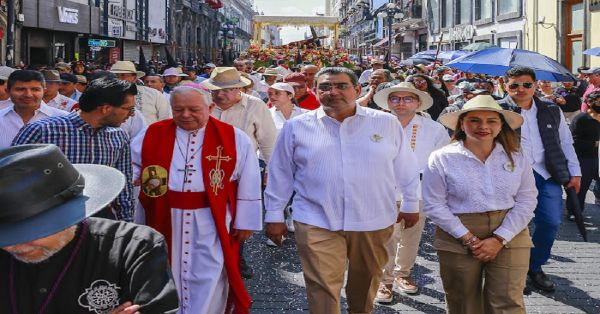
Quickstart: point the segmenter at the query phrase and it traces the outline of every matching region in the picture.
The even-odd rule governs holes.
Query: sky
[[[255,6],[258,12],[262,12],[266,15],[300,16],[314,16],[316,11],[324,15],[325,9],[325,0],[297,0],[293,1],[287,0],[254,0]],[[303,40],[304,38],[304,33],[306,32],[310,35],[309,27],[283,27],[281,33],[281,37],[284,44],[292,41]]]

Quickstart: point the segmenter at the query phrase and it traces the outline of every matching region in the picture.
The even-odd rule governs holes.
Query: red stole
[[[187,208],[181,209],[192,209],[207,206],[199,206],[208,202],[219,237],[224,258],[224,262],[230,287],[229,291],[228,308],[234,307],[234,313],[248,313],[251,301],[241,277],[239,266],[239,243],[227,232],[226,219],[227,203],[230,207],[232,216],[231,229],[235,218],[237,191],[237,183],[230,181],[236,162],[235,132],[232,126],[210,117],[206,126],[201,155],[202,176],[206,192],[174,192],[168,191],[168,172],[170,168],[176,137],[176,125],[172,119],[163,120],[150,125],[145,135],[142,148],[142,191],[138,197],[145,210],[147,224],[163,234],[166,239],[170,249],[172,239],[171,224],[171,208],[177,208],[172,204],[188,204]],[[147,188],[145,182],[152,180],[159,183]],[[186,199],[182,203],[181,196]]]

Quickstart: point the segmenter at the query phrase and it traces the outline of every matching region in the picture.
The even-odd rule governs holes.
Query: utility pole
[[[15,0],[7,0],[7,32],[6,55],[6,65],[10,67],[14,67],[14,45],[15,41],[14,37],[15,27]]]

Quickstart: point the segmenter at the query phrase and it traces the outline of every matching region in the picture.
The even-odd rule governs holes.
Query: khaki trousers
[[[404,228],[404,222],[394,224],[394,231],[387,244],[386,248],[388,252],[389,258],[384,268],[384,272],[381,283],[392,285],[394,278],[408,277],[412,268],[415,263],[421,238],[424,228],[426,220],[426,216],[420,211],[418,222],[410,228]],[[421,211],[423,203],[419,200],[419,208]]]
[[[461,242],[439,228],[436,229],[434,245],[438,253],[440,264],[440,272],[445,293],[447,310],[448,314],[497,314],[526,313],[523,297],[523,291],[529,264],[530,249],[533,245],[527,227],[514,237],[499,253],[494,261],[484,263],[475,259]],[[463,214],[457,215],[464,225],[475,235],[481,239],[489,238],[495,229],[499,227],[508,211],[504,210],[477,214]]]
[[[294,221],[295,229],[295,237],[306,284],[310,313],[317,314],[340,314],[340,295],[344,280],[344,276],[347,266],[348,274],[346,292],[349,313],[371,313],[375,296],[382,274],[382,269],[388,258],[385,245],[392,233],[392,226],[381,230],[360,232],[342,231],[333,231]]]

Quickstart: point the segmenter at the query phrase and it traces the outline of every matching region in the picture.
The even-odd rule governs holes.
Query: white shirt
[[[533,169],[545,179],[549,179],[551,176],[545,165],[545,151],[541,137],[537,119],[537,107],[534,100],[529,110],[522,109],[521,114],[525,120],[521,128],[521,146],[525,156],[527,157]],[[571,176],[581,176],[581,170],[573,145],[573,139],[569,128],[561,111],[560,117],[559,132],[560,141],[562,149],[568,162],[568,168]]]
[[[216,105],[212,112],[211,116],[221,121],[232,125],[244,131],[250,138],[256,150],[259,150],[264,159],[268,162],[271,155],[277,134],[271,115],[267,106],[263,101],[253,96],[241,93],[242,96],[240,102],[225,110],[223,110]]]
[[[278,131],[280,131],[285,123],[288,121],[280,111],[274,106],[275,107],[273,107],[269,109],[271,113],[275,126]],[[295,105],[294,104],[290,118],[291,119],[304,113],[308,111],[306,110],[301,108]]]
[[[128,118],[125,122],[120,125],[121,129],[125,130],[129,137],[131,139],[135,138],[137,135],[145,129],[147,125],[142,114],[140,112],[136,112],[134,116]]]
[[[0,110],[8,107],[12,106],[13,104],[10,98],[9,99],[3,100],[0,101]]]
[[[219,238],[210,208],[203,208],[188,210],[171,208],[172,230],[172,241],[169,245],[171,249],[171,265],[176,286],[179,293],[180,307],[178,314],[212,313],[224,313],[226,305],[228,286],[223,254]],[[236,154],[236,165],[231,180],[238,180],[236,211],[233,228],[243,230],[260,230],[262,226],[262,215],[260,195],[260,175],[257,159],[250,141],[243,131],[235,128]],[[203,182],[200,156],[204,138],[205,128],[192,132],[177,128],[176,133],[176,142],[173,149],[168,181],[168,189],[175,191],[201,192],[206,190]],[[146,129],[132,141],[132,160],[134,167],[134,178],[138,178],[140,174],[142,146]],[[232,217],[228,209],[226,216],[226,224],[229,228]],[[186,165],[191,169],[198,170],[185,173]]]
[[[429,157],[432,152],[450,143],[450,138],[447,131],[442,124],[417,114],[411,120],[403,129],[404,133],[404,138],[408,141],[409,145],[414,152],[415,153],[419,172],[422,173],[427,166],[427,162]],[[421,201],[422,198],[420,185],[417,194]]]
[[[161,92],[155,89],[144,86],[139,86],[138,84],[137,89],[138,93],[135,97],[136,106],[136,110],[142,114],[147,124],[151,124],[155,122],[170,118],[172,117],[171,107]]]
[[[358,81],[360,85],[361,84],[366,83],[371,75],[373,71],[373,69],[371,68],[362,72],[361,76],[360,76]]]
[[[14,104],[8,107],[0,110],[0,149],[10,147],[13,140],[21,129],[25,126],[25,124],[22,119],[14,110]],[[46,118],[54,116],[65,116],[69,114],[69,112],[51,107],[42,102],[39,109],[35,111],[34,115],[28,122],[28,124]]]
[[[54,108],[63,110],[69,112],[70,112],[75,104],[78,102],[70,98],[59,93],[58,93],[55,98],[46,103],[49,106]]]
[[[395,223],[397,218],[395,188],[402,192],[403,199],[401,212],[418,213],[417,189],[419,177],[415,159],[396,117],[390,114],[356,105],[356,114],[340,122],[326,115],[322,107],[287,121],[277,140],[275,149],[268,167],[268,184],[265,192],[266,222],[284,222],[283,210],[295,190],[293,218],[297,221],[333,231],[339,230],[352,231],[370,231],[383,229]]]
[[[278,66],[274,69],[283,77],[284,77],[289,74],[293,73],[292,71],[280,65],[281,66]]]
[[[480,213],[497,210],[510,209],[499,228],[493,232],[508,241],[525,228],[534,215],[533,211],[537,204],[537,190],[531,166],[522,153],[513,153],[515,166],[511,168],[510,161],[502,146],[498,142],[485,163],[480,161],[471,151],[465,148],[461,142],[455,142],[432,153],[423,175],[423,188],[424,212],[436,225],[456,238],[464,236],[468,231],[456,215],[466,213]]]

